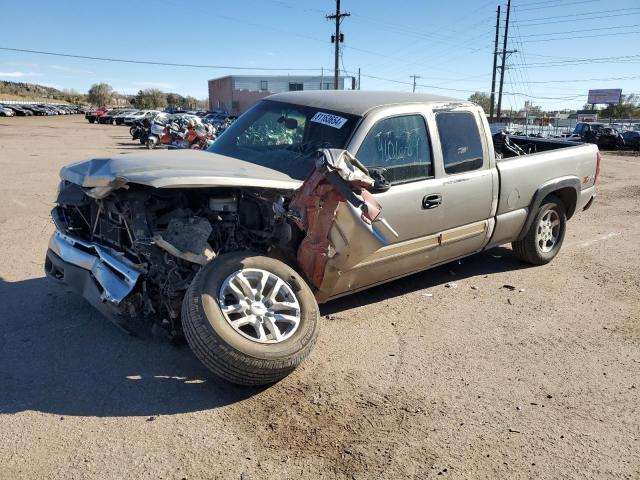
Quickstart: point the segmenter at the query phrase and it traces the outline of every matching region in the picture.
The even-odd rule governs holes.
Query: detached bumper
[[[126,330],[130,330],[126,327],[121,304],[134,288],[140,275],[124,261],[120,260],[98,245],[71,237],[56,231],[50,240],[45,262],[45,272],[48,278],[54,283],[64,285],[81,295],[92,305],[111,320]]]

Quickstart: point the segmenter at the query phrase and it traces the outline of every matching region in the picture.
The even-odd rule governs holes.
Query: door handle
[[[442,196],[439,194],[430,194],[423,197],[422,202],[422,208],[425,209],[432,209],[438,207],[442,202]]]

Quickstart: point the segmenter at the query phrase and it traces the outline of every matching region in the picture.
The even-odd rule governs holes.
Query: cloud
[[[71,73],[84,74],[94,74],[95,72],[87,70],[79,69],[72,68],[67,66],[54,64],[50,64],[52,65],[46,65],[50,68],[54,70]]]
[[[42,76],[42,74],[35,72],[34,72],[12,71],[14,72],[0,72],[0,77],[9,77],[14,78],[29,77]]]
[[[160,82],[152,82],[142,81],[140,82],[133,82],[134,85],[138,86],[151,88],[168,89],[174,88],[174,85],[172,84]]]

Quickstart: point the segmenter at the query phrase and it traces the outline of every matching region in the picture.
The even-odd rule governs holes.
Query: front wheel
[[[147,149],[154,149],[156,146],[156,139],[153,137],[151,137],[147,139],[146,142]],[[144,139],[141,139],[141,143],[143,140]]]
[[[512,247],[515,254],[518,258],[533,265],[540,265],[548,263],[556,256],[560,249],[564,239],[566,228],[566,208],[562,202],[558,197],[551,195],[544,200],[537,213],[533,223],[523,239],[512,243]]]
[[[202,268],[191,284],[183,300],[182,313],[182,325],[188,344],[202,363],[216,375],[232,383],[244,385],[261,385],[273,383],[287,376],[309,355],[317,339],[319,312],[318,305],[309,287],[297,272],[280,261],[248,252],[221,255]]]

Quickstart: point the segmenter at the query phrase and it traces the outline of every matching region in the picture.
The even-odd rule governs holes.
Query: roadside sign
[[[589,90],[588,95],[588,104],[619,104],[621,99],[622,89],[596,89],[594,90]]]

